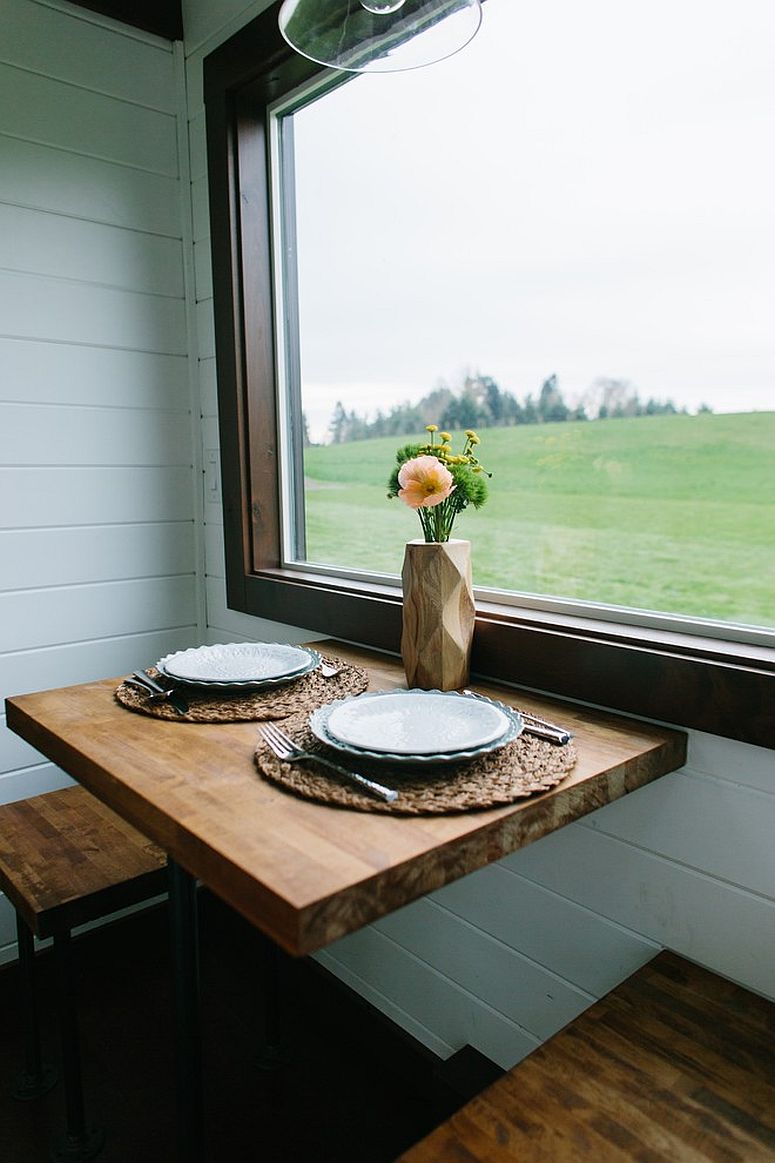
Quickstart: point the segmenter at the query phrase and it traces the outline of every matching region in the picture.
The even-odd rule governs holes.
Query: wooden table
[[[569,727],[574,732],[580,760],[557,788],[508,807],[447,817],[404,817],[348,811],[300,800],[261,779],[253,763],[256,723],[206,724],[164,721],[128,712],[113,699],[117,678],[7,699],[8,726],[163,848],[170,857],[173,930],[179,953],[177,970],[180,1058],[186,1076],[179,1080],[181,1110],[195,1101],[197,1085],[195,880],[199,880],[291,954],[307,954],[418,898],[523,846],[679,767],[685,761],[686,739],[682,733],[484,683],[472,688]],[[329,641],[315,646],[368,668],[371,690],[404,686],[404,674],[396,659]],[[195,1141],[202,1128],[190,1127],[181,1140],[183,1158],[199,1158]]]

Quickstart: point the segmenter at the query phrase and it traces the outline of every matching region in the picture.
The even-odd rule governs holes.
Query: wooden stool
[[[397,1163],[513,1163],[580,1163],[615,1163],[636,1159],[648,1163],[769,1163],[775,1158],[775,1005],[670,953],[662,953],[499,1079],[403,1156]]]
[[[16,909],[20,969],[27,1024],[24,1067],[13,1097],[25,1100],[37,1097],[53,1087],[57,1074],[42,1062],[34,978],[34,938],[53,938],[66,1110],[66,1132],[53,1146],[52,1159],[74,1161],[91,1159],[101,1150],[105,1136],[101,1128],[87,1128],[84,1110],[75,993],[70,952],[70,929],[166,891],[166,857],[158,848],[78,785],[0,807],[0,887]]]

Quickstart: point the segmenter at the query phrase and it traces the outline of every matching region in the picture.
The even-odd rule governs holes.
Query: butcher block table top
[[[162,720],[126,711],[113,696],[120,679],[109,679],[7,699],[8,726],[160,846],[180,865],[291,954],[308,954],[411,901],[489,863],[678,768],[685,760],[685,734],[483,682],[471,688],[568,727],[574,733],[579,762],[556,788],[505,807],[445,816],[398,816],[348,810],[300,799],[262,779],[253,760],[258,728],[256,722],[198,723]],[[368,670],[371,690],[387,690],[406,685],[400,662],[389,656],[333,641],[313,644]]]

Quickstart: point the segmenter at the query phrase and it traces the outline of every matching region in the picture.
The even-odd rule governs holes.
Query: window
[[[343,82],[289,52],[277,33],[271,9],[210,57],[205,67],[219,388],[229,601],[236,608],[394,650],[400,633],[400,592],[384,566],[369,574],[376,557],[330,534],[363,517],[336,518],[342,490],[326,490],[324,458],[331,451],[303,447],[302,412],[311,416],[315,341],[327,333],[331,348],[346,352],[348,308],[327,315],[327,285],[332,299],[349,280],[335,280],[357,267],[358,216],[353,209],[338,218],[329,285],[317,275],[306,256],[334,233],[329,214],[315,221],[315,208],[323,208],[319,146],[340,108],[349,108],[365,77]],[[773,671],[773,651],[763,638],[735,643],[691,636],[669,617],[651,626],[615,623],[619,610],[567,607],[568,597],[597,597],[600,580],[636,572],[614,549],[580,596],[558,586],[554,602],[520,596],[513,607],[496,591],[480,595],[474,665],[484,673],[644,714],[762,742],[774,738],[765,708]],[[615,202],[606,201],[594,229],[586,219],[576,287],[563,280],[587,326],[596,311],[587,303],[588,257],[602,254],[612,266],[618,253],[609,218]],[[534,403],[553,375],[550,327],[535,339],[540,310],[524,327],[523,356],[535,372],[518,386],[515,398],[533,390]],[[551,104],[562,131],[573,137],[573,112],[556,97],[558,70],[571,59],[571,35],[550,59],[542,100]],[[541,425],[544,458],[567,459],[569,434],[582,426],[561,422]],[[547,200],[554,211],[567,201],[559,173],[547,169]],[[413,241],[431,236],[428,253],[439,253],[437,216],[427,212]],[[294,255],[294,262],[272,276],[272,238],[282,228],[282,252]],[[599,363],[600,392],[621,401],[622,383]],[[749,614],[749,595],[730,619],[772,626],[772,614]],[[524,287],[546,307],[540,273],[530,264]],[[394,546],[417,534],[408,511],[390,517],[402,525]],[[622,433],[659,424],[661,416],[619,421]],[[759,587],[766,597],[771,541],[752,570],[767,578]],[[535,436],[525,427],[486,431],[494,446],[506,435]],[[484,516],[468,528],[478,553],[487,529]],[[269,166],[274,138],[285,183],[279,185]],[[573,232],[557,235],[555,259],[564,258]],[[371,304],[376,286],[358,280],[358,293]],[[610,305],[620,293],[614,282],[596,302]],[[383,264],[399,259],[400,228]],[[610,335],[604,312],[596,319],[597,339]],[[718,609],[682,610],[682,614],[725,617]],[[313,466],[320,475],[310,493],[302,485]],[[612,606],[639,605],[637,601],[604,595]],[[639,274],[651,269],[656,258],[648,247]],[[624,189],[637,190],[638,174],[623,175]],[[702,425],[709,416],[665,417]],[[710,402],[700,397],[675,401],[679,407]],[[347,166],[340,161],[335,180],[347,183]],[[640,333],[628,350],[642,360]],[[530,250],[532,231],[522,229],[521,246]],[[628,69],[620,63],[612,75],[622,84]],[[592,165],[584,183],[593,189],[598,171]],[[400,78],[379,78],[382,94]],[[285,403],[277,413],[275,391],[279,382]],[[607,90],[595,79],[602,112]],[[374,121],[360,126],[366,143]],[[383,480],[391,467],[388,459],[378,469]],[[641,110],[646,137],[650,109]],[[482,365],[471,378],[491,376]],[[664,553],[657,528],[653,544]],[[506,573],[491,583],[502,589]],[[661,192],[663,214],[671,206]],[[600,262],[591,282],[600,283]],[[471,359],[490,358],[476,349]],[[408,151],[422,149],[416,137]],[[622,210],[625,231],[633,227]],[[483,308],[493,314],[493,298]],[[645,384],[643,405],[652,390]]]

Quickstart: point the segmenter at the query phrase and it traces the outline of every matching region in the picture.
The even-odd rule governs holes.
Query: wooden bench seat
[[[53,938],[66,1110],[66,1134],[53,1146],[51,1158],[72,1161],[93,1158],[102,1147],[102,1130],[86,1126],[82,1092],[75,997],[70,956],[70,929],[146,900],[166,890],[166,858],[163,852],[79,785],[0,806],[0,887],[16,909],[20,970],[27,1024],[24,1066],[14,1096],[24,1100],[39,1097],[56,1082],[56,1073],[42,1062],[34,979],[34,938]]]
[[[609,1163],[637,1160],[643,1163],[772,1163],[775,1158],[775,1005],[667,951],[657,957],[489,1087],[401,1157],[399,1163],[575,1163],[581,1160]]]

